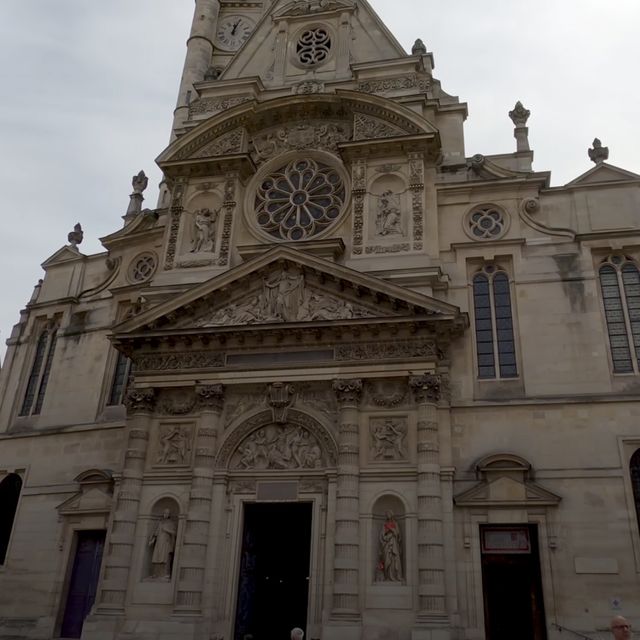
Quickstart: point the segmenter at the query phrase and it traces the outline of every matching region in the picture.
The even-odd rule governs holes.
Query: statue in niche
[[[180,426],[172,426],[166,428],[162,433],[160,437],[160,450],[157,459],[157,464],[169,465],[174,464],[187,464],[190,450],[190,445],[188,432]]]
[[[377,235],[381,236],[390,235],[402,235],[401,223],[400,194],[394,194],[391,190],[386,190],[379,196],[378,211],[375,222]]]
[[[373,445],[373,452],[375,459],[394,460],[403,459],[406,457],[403,449],[403,442],[405,434],[402,425],[395,421],[388,419],[371,426],[371,430]]]
[[[392,511],[387,511],[379,536],[379,552],[378,573],[380,581],[389,582],[402,582],[403,578],[402,561],[402,539],[399,525],[396,520]]]
[[[152,535],[149,539],[148,545],[152,550],[151,565],[152,563],[152,571],[151,578],[162,580],[167,580],[171,579],[173,561],[177,531],[177,526],[172,517],[169,509],[165,509],[163,513],[162,518],[157,524]]]
[[[216,230],[216,224],[219,214],[220,209],[212,211],[208,208],[204,208],[195,211],[194,216],[194,237],[192,243],[191,253],[212,252],[215,246]]]

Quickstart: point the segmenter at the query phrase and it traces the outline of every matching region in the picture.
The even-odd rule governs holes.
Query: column
[[[177,611],[197,614],[201,612],[210,525],[213,487],[214,463],[217,447],[217,441],[224,396],[224,387],[220,384],[197,387],[196,392],[200,413],[194,445],[195,457],[192,482],[182,548],[179,559],[180,565],[176,606]]]
[[[446,613],[445,568],[443,530],[443,516],[440,477],[439,444],[437,410],[437,406],[441,393],[441,377],[431,374],[410,377],[409,382],[417,406],[418,430],[418,570],[419,620],[430,621],[442,620]]]
[[[332,617],[349,620],[358,621],[360,616],[359,581],[360,560],[359,555],[360,539],[359,516],[359,419],[358,406],[361,398],[363,385],[361,380],[352,379],[348,380],[335,380],[332,386],[339,404],[338,437],[337,488],[335,526],[335,546],[333,580],[333,596]]]
[[[106,549],[105,569],[98,600],[98,613],[112,612],[117,613],[124,611],[135,539],[135,530],[138,517],[145,463],[149,439],[149,434],[155,401],[155,393],[153,388],[141,389],[132,388],[128,391],[126,399],[128,431],[128,440],[118,494],[116,500],[111,530]]]

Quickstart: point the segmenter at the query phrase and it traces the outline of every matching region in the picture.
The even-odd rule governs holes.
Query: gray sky
[[[128,203],[131,176],[143,168],[151,178],[145,206],[155,207],[160,174],[153,161],[167,142],[194,4],[193,0],[0,0],[0,146],[0,186],[2,195],[0,273],[0,351],[42,271],[38,265],[62,246],[75,223],[81,221],[86,236],[80,250],[89,254],[101,250],[98,238],[119,228]],[[490,0],[369,0],[406,49],[420,36],[435,55],[435,74],[445,90],[470,104],[465,136],[467,156],[515,151],[511,122],[506,114],[519,98],[532,113],[529,124],[535,170],[552,170],[552,185],[566,183],[591,167],[586,150],[596,135],[610,148],[610,163],[640,173],[639,130],[636,118],[640,96],[637,67],[640,56],[640,2],[636,0]]]

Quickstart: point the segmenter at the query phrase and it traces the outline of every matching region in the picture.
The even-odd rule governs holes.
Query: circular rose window
[[[255,209],[258,225],[261,230],[278,239],[288,241],[295,241],[308,239],[323,231],[339,217],[345,203],[345,185],[343,179],[337,170],[321,162],[309,158],[293,160],[279,170],[268,174],[262,179],[257,188],[255,200]]]

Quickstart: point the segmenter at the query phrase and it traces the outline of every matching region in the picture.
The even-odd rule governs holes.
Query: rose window
[[[503,234],[506,229],[506,221],[503,212],[492,206],[483,206],[473,210],[468,216],[467,221],[467,227],[471,236],[477,239],[492,239],[497,238]]]
[[[262,180],[257,189],[255,207],[258,225],[261,229],[277,239],[291,241],[304,240],[316,235],[333,223],[339,216],[345,202],[345,186],[342,178],[336,169],[311,159],[292,161],[281,170],[270,174]]]
[[[157,267],[157,263],[155,255],[150,253],[144,253],[137,257],[130,265],[128,274],[130,281],[139,283],[148,280],[154,274]]]
[[[304,66],[311,66],[323,63],[328,59],[331,46],[331,39],[327,30],[323,28],[318,28],[305,31],[299,38],[296,47],[297,58]]]

